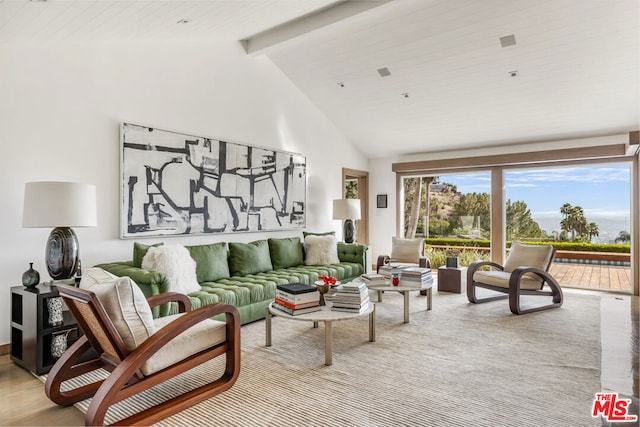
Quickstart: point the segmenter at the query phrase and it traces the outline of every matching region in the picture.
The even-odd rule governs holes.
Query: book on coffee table
[[[317,289],[316,287],[301,283],[287,283],[289,284],[277,285],[277,289],[285,292],[294,295],[312,292],[316,291]]]
[[[384,275],[372,273],[374,274],[365,274],[361,275],[363,282],[367,285],[387,284],[387,280]]]
[[[309,313],[322,310],[320,305],[315,306],[301,309],[292,309],[279,304],[275,302],[273,304],[272,302],[272,307],[283,312],[293,316],[302,314]]]

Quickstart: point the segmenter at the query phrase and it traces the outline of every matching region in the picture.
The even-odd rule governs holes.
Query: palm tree
[[[573,208],[570,203],[564,203],[560,209],[560,213],[563,215],[563,219],[567,219],[570,214]]]
[[[616,242],[614,243],[630,243],[631,239],[630,233],[626,231],[620,231],[618,235],[614,241]]]
[[[586,235],[587,221],[584,215],[583,209],[579,206],[575,206],[572,210],[570,216],[572,219],[572,240],[574,240],[575,242],[576,234],[580,237],[584,237]]]
[[[588,237],[588,238],[590,242],[592,238],[600,236],[599,235],[599,228],[597,224],[598,223],[592,222],[587,225],[586,230]]]
[[[561,230],[567,233],[571,232],[571,240],[576,241],[576,235],[581,238],[587,237],[587,221],[584,215],[584,210],[579,206],[572,206],[568,203],[566,203],[559,209],[564,218],[560,221]]]

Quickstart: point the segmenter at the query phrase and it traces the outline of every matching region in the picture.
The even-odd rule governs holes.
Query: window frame
[[[640,203],[640,190],[639,151],[631,155],[627,155],[628,144],[613,144],[604,146],[567,149],[488,156],[462,157],[433,160],[397,163],[392,163],[392,169],[396,174],[396,236],[402,232],[402,205],[403,192],[402,181],[403,177],[428,176],[474,172],[491,172],[491,261],[504,264],[506,250],[505,201],[505,171],[522,169],[558,167],[585,166],[612,163],[629,163],[631,168],[630,186],[631,226],[631,291],[633,295],[640,295],[640,254],[638,247],[640,240]],[[634,141],[635,133],[630,133],[630,142]],[[500,211],[500,215],[493,214]]]

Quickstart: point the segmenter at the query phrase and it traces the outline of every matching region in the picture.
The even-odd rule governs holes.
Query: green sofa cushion
[[[267,240],[259,240],[249,243],[229,243],[230,267],[232,276],[243,276],[273,270],[270,256],[269,247]]]
[[[227,248],[226,242],[212,244],[191,246],[187,246],[191,256],[196,262],[196,269],[197,279],[199,283],[208,282],[212,282],[230,277]]]
[[[303,247],[300,238],[296,237],[291,237],[289,238],[269,238],[268,241],[273,269],[279,269],[296,266],[300,265],[304,263]]]
[[[133,265],[136,267],[141,268],[142,262],[143,259],[150,247],[162,246],[164,243],[160,242],[155,244],[149,245],[143,244],[138,242],[134,242],[133,249]]]

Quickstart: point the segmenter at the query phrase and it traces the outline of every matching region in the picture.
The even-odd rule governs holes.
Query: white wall
[[[370,202],[369,210],[370,220],[369,242],[371,247],[371,258],[373,263],[375,263],[379,255],[390,255],[391,249],[391,238],[396,236],[396,175],[392,170],[392,165],[398,159],[388,158],[383,159],[373,159],[369,160]],[[377,208],[377,194],[387,194],[387,208]]]
[[[319,231],[333,229],[340,233],[340,222],[331,220],[331,200],[341,196],[341,167],[367,170],[367,160],[351,144],[266,57],[249,58],[237,43],[39,44],[16,43],[0,45],[0,167],[1,196],[0,223],[3,227],[0,249],[0,287],[5,294],[0,300],[0,344],[9,343],[9,287],[21,284],[21,275],[32,261],[43,279],[48,279],[44,262],[44,247],[50,229],[25,229],[21,227],[24,182],[41,180],[75,181],[96,184],[98,193],[98,227],[77,229],[84,268],[102,262],[131,259],[132,240],[119,240],[119,125],[123,121],[254,145],[294,151],[307,156],[307,229]],[[273,236],[301,235],[300,230],[274,233],[227,234],[171,238],[175,243],[196,244],[218,241],[250,241]]]

